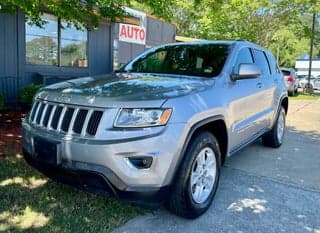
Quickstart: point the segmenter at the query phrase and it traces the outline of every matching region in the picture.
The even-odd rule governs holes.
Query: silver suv
[[[283,74],[286,86],[288,93],[289,96],[292,96],[298,93],[299,80],[296,77],[295,70],[292,68],[285,68],[281,67],[280,69]]]
[[[218,186],[220,169],[226,158],[260,137],[266,146],[279,147],[283,141],[288,101],[286,88],[280,71],[273,56],[269,51],[254,44],[244,41],[207,41],[192,43],[177,43],[152,48],[134,59],[118,71],[112,74],[98,77],[88,77],[55,84],[44,88],[36,94],[32,109],[23,122],[23,150],[26,161],[50,178],[88,190],[103,193],[112,193],[120,198],[140,203],[163,203],[175,214],[188,218],[198,217],[208,209],[213,199]]]

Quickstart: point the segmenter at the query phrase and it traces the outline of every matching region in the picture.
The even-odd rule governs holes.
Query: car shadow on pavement
[[[130,221],[123,226],[115,230],[114,233],[135,232],[168,232],[177,233],[181,232],[185,233],[192,232],[266,232],[316,232],[320,230],[320,220],[314,216],[319,216],[320,212],[320,192],[309,191],[297,188],[297,187],[254,175],[235,169],[224,167],[222,170],[220,185],[213,203],[207,212],[200,217],[194,220],[188,220],[173,215],[163,208],[153,213],[138,217]]]
[[[227,159],[225,166],[228,167],[241,170],[253,174],[266,177],[283,182],[293,184],[303,188],[308,188],[314,190],[320,190],[320,159],[319,146],[320,132],[313,130],[306,131],[298,130],[294,127],[289,126],[286,130],[285,137],[282,146],[276,149],[272,148],[264,147],[261,140],[257,140],[256,142],[240,151]]]
[[[278,149],[264,147],[260,139],[227,159],[226,164],[222,168],[220,183],[216,196],[209,210],[202,216],[194,220],[188,220],[172,215],[163,208],[157,211],[136,218],[114,231],[114,233],[127,232],[212,232],[310,232],[320,232],[320,219],[315,216],[320,216],[320,163],[319,142],[320,134],[317,130],[304,131],[298,130],[294,127],[287,127],[283,145]]]

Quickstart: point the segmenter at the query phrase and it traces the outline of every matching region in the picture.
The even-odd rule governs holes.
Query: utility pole
[[[315,28],[315,24],[316,14],[314,13],[313,12],[312,28],[310,44],[310,48],[309,63],[308,79],[308,83],[306,89],[307,93],[312,93],[313,91],[313,87],[312,89],[310,84],[311,74],[312,64],[313,50],[314,40]]]

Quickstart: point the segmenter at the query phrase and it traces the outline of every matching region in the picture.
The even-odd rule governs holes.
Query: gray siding
[[[90,70],[89,71],[90,75],[94,75],[106,73],[112,71],[112,54],[111,47],[112,43],[111,36],[112,36],[111,31],[111,25],[106,23],[102,23],[97,30],[90,31],[88,36],[89,50],[88,49],[89,55],[88,59],[89,65]]]
[[[147,23],[147,42],[146,40],[147,45],[156,45],[161,44],[163,40],[162,39],[162,27],[163,23],[160,21],[154,20],[156,19],[150,18],[148,16]],[[148,32],[152,32],[153,33],[148,33]]]
[[[32,83],[41,83],[45,80],[42,76],[50,77],[50,80],[58,81],[67,78],[81,77],[91,75],[97,75],[111,72],[113,68],[113,40],[118,38],[118,24],[102,23],[99,28],[88,32],[88,68],[63,67],[26,64],[25,37],[25,16],[21,11],[14,15],[0,14],[0,92],[5,93],[6,102],[7,106],[14,106],[17,101],[17,95],[20,88]],[[146,46],[137,44],[123,42],[119,42],[118,59],[120,64],[127,62],[133,57],[142,52],[148,47],[175,41],[175,26],[166,23],[149,17],[147,19],[147,31]]]
[[[42,83],[44,79],[39,76],[44,74],[48,76],[59,77],[58,79],[52,79],[56,81],[65,78],[81,77],[91,75],[96,75],[111,72],[112,70],[111,31],[111,25],[106,23],[102,23],[99,28],[88,32],[88,68],[61,67],[53,66],[34,65],[26,64],[25,49],[25,18],[23,13],[20,12],[14,15],[0,14],[0,92],[4,93],[7,106],[14,106],[17,101],[17,96],[18,92],[22,87],[32,83]]]
[[[17,34],[17,15],[0,14],[0,34],[1,32],[0,41],[0,92],[4,93],[6,104],[12,105],[16,102],[16,98],[18,90],[18,85],[19,85],[17,77],[18,75],[18,68],[17,70],[18,65]]]
[[[147,38],[146,42],[148,46],[153,46],[158,45],[175,42],[176,27],[174,25],[149,17],[147,19]]]

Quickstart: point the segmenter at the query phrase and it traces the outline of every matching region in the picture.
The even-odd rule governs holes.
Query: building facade
[[[157,45],[175,41],[176,29],[174,25],[159,20],[140,11],[132,10],[133,17],[121,23],[112,23],[102,22],[98,28],[90,31],[78,29],[51,14],[43,14],[43,18],[47,23],[41,28],[31,24],[26,19],[24,13],[19,12],[14,15],[0,14],[0,91],[4,94],[7,107],[17,103],[17,96],[20,89],[25,86],[33,83],[46,85],[72,78],[98,75],[111,72],[122,64],[127,62],[134,56],[148,48]],[[118,30],[123,26],[130,28],[128,36],[132,38],[123,39],[124,31]],[[138,42],[136,35],[132,35],[132,32],[138,32],[139,39],[144,38]],[[145,15],[144,19],[139,15]]]
[[[298,75],[308,75],[309,69],[309,59],[298,59],[295,64],[295,68]],[[312,59],[311,71],[311,75],[315,76],[319,76],[320,74],[320,58],[316,58]]]

